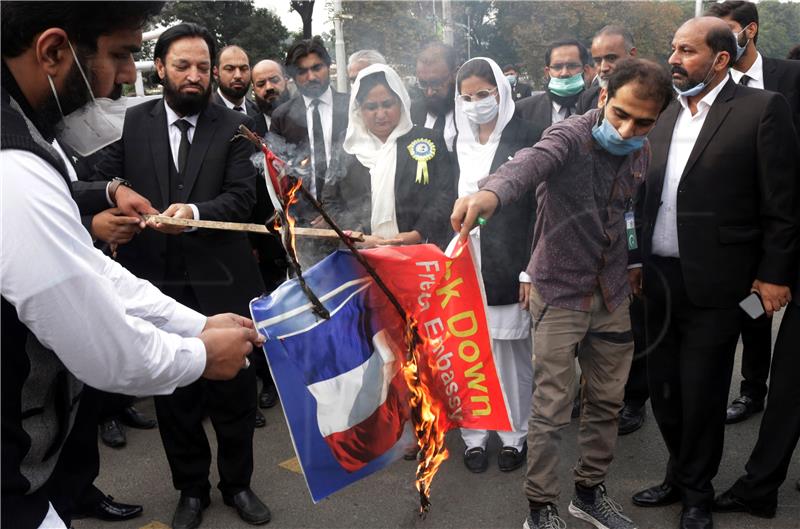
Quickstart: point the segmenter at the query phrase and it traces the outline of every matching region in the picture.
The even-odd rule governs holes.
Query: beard
[[[454,108],[455,89],[455,85],[451,85],[448,90],[448,93],[444,96],[424,96],[425,105],[427,112],[435,116],[441,116],[445,115]]]
[[[676,65],[671,67],[671,74],[677,73],[683,75],[684,79],[672,79],[673,84],[678,90],[683,91],[689,90],[707,79],[713,65],[713,60],[708,63],[708,65],[703,74],[690,75],[683,67]]]
[[[257,95],[255,95],[255,101],[260,111],[265,114],[271,116],[274,110],[289,99],[289,95],[288,90],[284,90],[281,94],[276,91],[271,89],[266,92],[266,98],[261,98]],[[276,95],[278,96],[271,99],[269,99],[271,95]]]
[[[219,84],[219,88],[222,93],[227,96],[229,100],[238,100],[246,96],[246,95],[249,90],[249,84],[245,84],[240,88],[235,88]]]
[[[329,84],[329,79],[327,79],[323,82],[314,80],[308,82],[304,85],[297,85],[299,91],[303,95],[309,98],[317,98],[321,96],[328,88]]]
[[[47,99],[46,103],[36,110],[41,115],[45,122],[54,125],[59,123],[63,117],[86,105],[91,99],[85,83],[79,69],[74,62],[65,79],[62,92],[58,94],[58,101],[54,96]],[[91,86],[92,78],[91,69],[87,63],[86,59],[78,50],[76,51],[82,64],[87,66],[86,71],[89,82]],[[122,85],[117,85],[121,94]]]
[[[211,88],[210,83],[204,87],[200,84],[188,83],[183,86],[195,86],[200,87],[203,91],[196,93],[184,93],[180,91],[181,87],[175,86],[167,73],[163,80],[164,97],[167,103],[175,112],[183,116],[187,116],[197,114],[204,110],[209,105]]]

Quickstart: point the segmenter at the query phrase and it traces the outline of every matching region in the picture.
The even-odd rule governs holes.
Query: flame
[[[410,393],[411,414],[419,448],[417,472],[415,484],[420,496],[420,516],[424,516],[429,511],[431,483],[440,466],[450,455],[444,445],[446,431],[439,422],[438,418],[446,416],[446,412],[435,398],[427,384],[420,376],[419,368],[420,362],[424,362],[422,353],[432,342],[419,334],[417,322],[409,317],[406,328],[406,339],[409,349],[409,358],[403,368],[404,377]]]
[[[291,250],[296,256],[295,235],[295,229],[296,219],[290,214],[290,207],[298,201],[297,193],[302,184],[301,180],[297,179],[291,186],[286,193],[286,204],[284,212],[286,218],[287,226],[291,239]]]

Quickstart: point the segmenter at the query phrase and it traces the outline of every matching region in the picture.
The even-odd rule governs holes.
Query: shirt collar
[[[306,108],[310,107],[313,100],[318,99],[324,104],[330,105],[332,107],[333,103],[332,92],[332,88],[329,86],[325,92],[318,98],[311,98],[304,95],[302,96],[305,104]]]
[[[164,103],[167,115],[167,121],[168,125],[173,125],[177,120],[184,119],[190,123],[194,127],[196,127],[198,122],[199,114],[195,114],[188,116],[179,117],[164,99]]]
[[[735,69],[729,70],[734,81],[738,83],[743,76],[746,75],[751,79],[761,81],[763,80],[763,60],[761,54],[757,51],[757,56],[754,62],[746,72],[742,72]]]
[[[721,82],[704,96],[697,104],[698,110],[704,109],[712,106],[719,93],[730,78],[730,74],[728,74]],[[682,107],[688,110],[688,97],[679,95],[678,100]]]
[[[224,96],[219,88],[217,88],[217,93],[227,108],[233,110],[235,109],[233,108],[238,106],[231,102]],[[241,104],[242,105],[237,105],[239,106],[244,110],[246,110],[246,102],[244,98]]]

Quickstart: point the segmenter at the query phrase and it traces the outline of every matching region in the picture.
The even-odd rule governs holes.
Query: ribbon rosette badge
[[[429,184],[429,178],[427,162],[435,156],[436,152],[435,144],[429,139],[425,138],[419,138],[412,141],[407,148],[410,155],[417,163],[417,169],[415,183],[421,183],[425,185]]]

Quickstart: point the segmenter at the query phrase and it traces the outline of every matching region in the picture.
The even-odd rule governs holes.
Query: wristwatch
[[[124,186],[132,189],[132,184],[128,180],[118,177],[114,177],[111,181],[109,185],[108,190],[109,197],[114,204],[117,205],[116,196],[116,192],[120,186]]]

